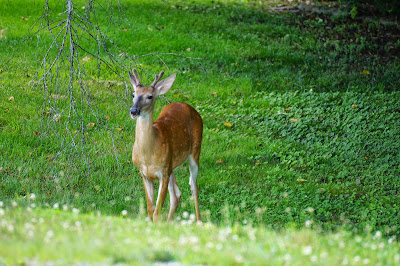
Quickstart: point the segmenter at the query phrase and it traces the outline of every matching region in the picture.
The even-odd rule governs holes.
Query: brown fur
[[[158,219],[167,193],[167,188],[170,191],[171,201],[170,211],[168,217],[171,220],[178,206],[180,198],[180,191],[173,173],[174,169],[185,162],[191,155],[191,176],[192,174],[192,168],[197,169],[192,186],[192,191],[195,203],[197,220],[201,221],[199,209],[197,185],[196,182],[201,146],[203,126],[202,118],[196,110],[188,104],[180,102],[170,104],[165,107],[160,114],[157,120],[153,124],[153,110],[156,99],[159,95],[164,94],[170,89],[177,75],[173,75],[163,80],[159,81],[163,73],[157,74],[154,82],[155,86],[143,87],[140,83],[136,70],[134,70],[135,77],[131,74],[131,81],[135,89],[134,107],[131,108],[132,117],[137,118],[136,129],[136,135],[132,153],[132,161],[139,170],[142,177],[145,188],[147,203],[147,211],[150,218]],[[161,188],[157,199],[157,203],[154,209],[154,190],[153,181],[159,180]]]

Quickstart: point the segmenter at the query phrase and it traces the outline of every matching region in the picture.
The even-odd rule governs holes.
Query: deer
[[[181,195],[174,172],[175,169],[187,161],[190,173],[189,182],[194,202],[197,221],[201,221],[199,208],[197,180],[199,169],[199,158],[201,149],[203,126],[203,122],[199,113],[191,105],[181,102],[171,103],[164,107],[157,119],[153,123],[153,116],[155,103],[158,97],[167,93],[171,88],[176,78],[176,73],[162,80],[163,70],[157,75],[149,87],[143,86],[140,81],[137,70],[133,69],[129,74],[131,83],[134,89],[133,98],[133,105],[130,109],[131,118],[136,120],[135,139],[132,152],[132,161],[138,170],[143,181],[147,203],[147,213],[150,220],[159,221],[161,212],[168,189],[170,197],[170,208],[167,221],[171,221],[178,207]],[[154,205],[154,181],[159,181],[159,186],[156,204]]]

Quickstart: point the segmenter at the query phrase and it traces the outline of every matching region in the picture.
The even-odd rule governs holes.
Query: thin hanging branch
[[[106,117],[112,115],[104,112],[98,105],[99,101],[91,93],[93,84],[96,88],[101,87],[106,91],[111,92],[119,102],[114,111],[127,109],[132,89],[125,80],[128,71],[133,68],[137,68],[143,72],[138,61],[147,57],[155,57],[168,69],[167,58],[171,56],[181,58],[178,60],[200,60],[204,58],[189,57],[175,53],[165,53],[157,52],[141,55],[131,55],[115,42],[113,36],[107,34],[103,31],[96,14],[100,11],[108,16],[108,27],[114,27],[114,34],[118,34],[122,28],[122,23],[132,29],[119,0],[102,2],[91,0],[86,0],[84,8],[77,8],[75,0],[60,0],[55,3],[47,1],[43,8],[43,13],[30,29],[24,42],[37,37],[37,48],[47,47],[42,58],[39,62],[38,69],[32,82],[33,86],[43,91],[43,98],[41,110],[41,123],[40,134],[42,143],[56,138],[58,142],[58,150],[52,158],[51,165],[53,175],[58,177],[60,165],[67,176],[67,171],[74,171],[87,176],[91,174],[90,167],[89,148],[96,142],[91,133],[96,129],[101,129],[108,133],[111,139],[116,165],[121,166],[119,147],[128,145],[124,139],[112,129]],[[100,75],[113,75],[121,82],[115,81],[118,85],[113,87],[99,79]],[[91,65],[89,60],[96,60],[97,76],[93,76],[93,71],[86,71]]]

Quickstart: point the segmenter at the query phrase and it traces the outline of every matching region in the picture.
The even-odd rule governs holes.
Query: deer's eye
[[[150,95],[149,97],[148,95],[148,99],[152,99],[154,97]]]

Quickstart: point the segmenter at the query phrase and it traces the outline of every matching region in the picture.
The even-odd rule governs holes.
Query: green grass
[[[118,27],[109,22],[106,12],[95,6],[97,22],[105,33],[131,56],[155,52],[180,54],[203,59],[193,60],[167,55],[142,57],[137,60],[148,82],[159,70],[179,74],[174,86],[166,96],[171,101],[184,101],[194,106],[202,116],[205,125],[198,183],[200,191],[200,209],[206,222],[229,226],[244,220],[260,226],[255,230],[285,238],[274,231],[265,231],[264,227],[277,230],[290,226],[301,228],[312,220],[313,227],[324,232],[346,230],[356,235],[371,234],[379,230],[387,238],[400,234],[400,208],[399,204],[400,190],[400,142],[398,136],[400,129],[400,63],[391,51],[398,48],[397,42],[381,46],[376,38],[362,38],[366,29],[383,34],[389,26],[398,30],[398,25],[384,26],[371,22],[360,23],[344,18],[316,17],[299,14],[270,13],[263,5],[232,2],[225,3],[204,1],[122,1],[126,17],[117,22]],[[0,30],[4,30],[0,45],[0,198],[8,207],[14,200],[23,206],[30,193],[36,193],[36,206],[68,205],[90,214],[99,211],[104,215],[119,216],[122,210],[128,210],[128,217],[135,218],[144,201],[144,192],[137,171],[130,161],[136,123],[129,118],[128,112],[131,102],[122,78],[103,65],[99,74],[95,58],[84,64],[86,75],[82,77],[90,96],[91,107],[87,104],[77,105],[77,112],[68,117],[68,111],[55,123],[53,119],[57,112],[49,108],[49,102],[61,110],[70,104],[66,88],[49,86],[46,105],[43,109],[43,89],[32,81],[43,57],[51,43],[53,37],[46,31],[26,42],[22,42],[30,26],[42,13],[42,1],[21,5],[16,1],[0,3]],[[177,215],[194,211],[188,183],[188,171],[185,165],[176,174],[183,195]],[[150,225],[135,220],[115,218],[116,223],[130,223],[143,227]],[[62,146],[64,139],[87,143],[76,148]],[[192,257],[167,253],[159,255],[189,262]],[[82,47],[96,52],[95,42],[82,40]],[[63,60],[61,81],[67,80],[67,62]],[[83,97],[76,81],[74,94],[79,103]],[[157,114],[167,102],[160,99],[156,107]],[[136,66],[122,55],[120,60],[130,67]],[[98,261],[104,259],[95,256],[93,260],[88,257],[76,260]],[[308,231],[293,231],[292,234],[316,234]],[[127,66],[121,74],[127,82]],[[84,3],[74,4],[79,13]],[[63,5],[56,7],[55,14],[62,11]],[[44,210],[46,217],[58,216]],[[108,60],[106,53],[101,51],[100,56]],[[111,47],[110,51],[119,56],[119,52]],[[169,202],[163,209],[166,216]],[[90,54],[80,52],[81,58]],[[114,9],[115,18],[120,14]]]
[[[239,264],[256,265],[302,265],[307,264],[328,265],[351,264],[349,265],[370,264],[397,265],[400,261],[400,245],[392,239],[383,239],[380,233],[354,237],[350,232],[342,231],[322,235],[308,229],[299,230],[288,229],[278,232],[259,227],[237,223],[231,226],[216,226],[210,223],[195,225],[190,217],[184,218],[178,222],[156,224],[139,219],[126,219],[123,215],[114,217],[93,214],[78,214],[77,211],[54,209],[37,209],[6,206],[2,213],[0,227],[0,263],[10,265],[25,263],[29,264],[41,262],[64,265],[71,264],[113,264],[132,265],[158,263],[172,263],[177,262],[186,264],[233,265]]]

